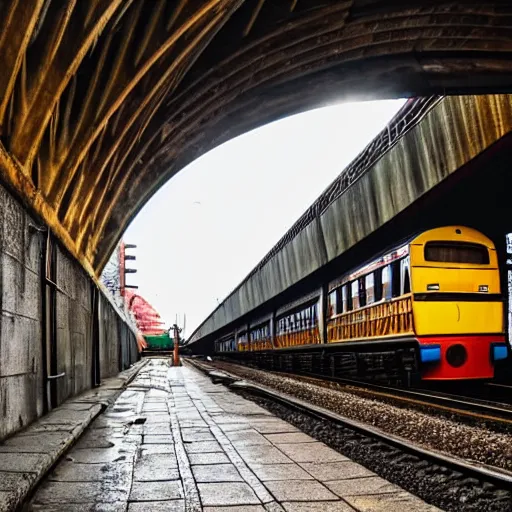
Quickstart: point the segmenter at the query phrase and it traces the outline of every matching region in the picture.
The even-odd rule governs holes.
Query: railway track
[[[486,395],[487,397],[492,393],[496,400],[499,400],[511,405],[512,405],[512,384],[498,383],[485,383]]]
[[[337,384],[342,386],[342,390],[398,401],[416,406],[433,408],[445,412],[479,420],[487,420],[512,425],[512,405],[506,403],[464,395],[453,394],[421,388],[411,388],[407,389],[344,378],[330,377],[308,373],[294,373],[272,372],[276,375],[281,375],[285,377],[308,381],[317,385],[325,387],[329,384]],[[230,368],[236,370],[236,366],[242,370],[246,367],[232,363],[221,362],[222,366],[229,372]],[[512,388],[504,385],[499,386],[510,389],[512,400]]]
[[[305,377],[321,385],[324,380],[343,385],[345,389],[365,393],[370,390],[373,396],[377,396],[410,402],[420,405],[433,406],[441,410],[466,416],[473,416],[479,419],[484,419],[512,423],[512,406],[498,401],[486,400],[471,396],[453,394],[421,388],[414,388],[406,389],[346,379],[327,379],[323,376],[298,374],[297,377]]]
[[[292,412],[290,416],[300,416],[311,419],[297,423],[300,428],[311,426],[310,435],[316,436],[323,429],[310,424],[316,421],[323,425],[328,424],[336,433],[341,429],[344,437],[351,436],[345,432],[353,432],[357,439],[356,443],[352,438],[351,443],[372,448],[366,452],[382,451],[384,457],[391,451],[395,451],[392,460],[393,468],[388,468],[387,479],[396,471],[402,471],[402,475],[395,476],[403,485],[403,468],[396,461],[402,459],[414,466],[414,472],[421,474],[426,471],[446,479],[445,488],[451,491],[453,487],[473,485],[481,487],[483,494],[496,491],[499,497],[501,492],[506,492],[507,507],[512,504],[512,472],[478,462],[468,460],[449,454],[420,446],[415,443],[382,430],[374,426],[351,419],[324,408],[290,395],[244,380],[237,376],[193,360],[192,365],[207,374],[215,381],[224,383],[245,396],[251,395],[265,407],[265,402],[274,403]],[[471,510],[474,508],[459,508],[446,502],[443,507],[449,510]],[[415,488],[413,483],[410,491],[421,495],[422,482]],[[503,504],[496,508],[482,505],[482,510],[511,510],[507,508],[500,508]],[[282,416],[289,422],[290,417]],[[443,505],[440,501],[437,506]]]

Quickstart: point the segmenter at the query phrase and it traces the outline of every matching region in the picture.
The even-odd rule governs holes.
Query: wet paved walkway
[[[262,511],[389,512],[406,510],[420,512],[437,510],[310,437],[255,404],[240,397],[221,385],[215,385],[205,376],[187,367],[171,368],[165,360],[156,360],[150,362],[110,408],[96,420],[80,440],[42,484],[27,509],[35,511],[99,512],[186,511],[192,510],[253,512]]]

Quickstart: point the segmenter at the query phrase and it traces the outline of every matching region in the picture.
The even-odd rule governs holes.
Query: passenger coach
[[[252,336],[251,323],[242,327],[245,336],[239,336],[237,343],[227,344],[221,340],[216,343],[216,352],[259,352],[259,356],[243,358],[275,365],[282,366],[283,357],[288,358],[288,367],[299,364],[302,368],[308,364],[323,372],[341,376],[345,374],[362,378],[389,375],[418,375],[425,380],[488,379],[494,377],[494,362],[507,358],[508,348],[504,333],[504,310],[496,251],[492,241],[474,229],[456,226],[433,229],[414,236],[376,256],[370,261],[322,287],[327,294],[324,319],[322,313],[323,293],[319,292],[272,313],[259,337]]]

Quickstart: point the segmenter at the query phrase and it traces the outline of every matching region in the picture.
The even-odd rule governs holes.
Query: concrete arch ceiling
[[[189,162],[211,148],[247,130],[274,119],[343,98],[387,97],[510,90],[512,59],[512,8],[508,2],[353,0],[0,0],[0,170],[2,179],[42,218],[92,275],[99,273],[127,224],[157,188]]]

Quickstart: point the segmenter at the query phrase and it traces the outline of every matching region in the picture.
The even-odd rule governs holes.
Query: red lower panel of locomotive
[[[503,335],[467,335],[455,336],[446,336],[418,338],[421,364],[421,380],[442,380],[493,379],[495,362],[507,358],[508,348]]]

